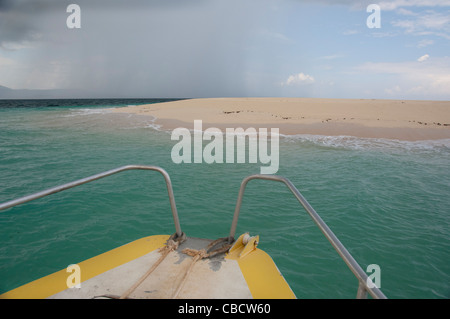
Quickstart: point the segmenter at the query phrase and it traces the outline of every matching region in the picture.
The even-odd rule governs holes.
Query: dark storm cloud
[[[12,2],[2,2],[0,37],[0,47],[11,51],[30,48],[26,67],[34,71],[26,79],[27,83],[37,83],[43,87],[54,87],[88,89],[104,95],[161,96],[177,97],[226,95],[233,94],[243,95],[244,83],[245,48],[251,33],[253,22],[259,19],[258,12],[264,9],[263,1],[258,1],[262,8],[255,8],[255,2],[204,0],[149,1],[139,0],[130,1],[108,0],[98,1],[76,0],[67,1],[31,0],[20,0]],[[67,29],[66,22],[68,15],[66,8],[71,2],[81,6],[81,29]]]
[[[61,16],[62,21],[65,21],[66,9],[69,4],[75,3],[84,9],[88,10],[108,12],[114,12],[121,11],[126,15],[130,10],[134,11],[150,9],[155,10],[187,6],[195,6],[204,2],[205,0],[184,1],[180,0],[163,1],[155,0],[131,0],[127,1],[117,0],[71,0],[67,1],[53,0],[0,0],[0,42],[11,42],[36,41],[37,35],[45,31],[45,26],[50,21],[44,21],[46,16],[57,14]]]
[[[37,40],[40,29],[41,21],[38,20],[41,13],[50,10],[54,4],[52,1],[44,1],[40,0],[36,1],[13,0],[0,0],[0,48],[9,49],[19,46],[24,42],[35,41]]]
[[[2,11],[6,10],[11,7],[12,3],[12,1],[8,0],[0,0],[0,11]]]
[[[72,3],[75,3],[85,10],[108,12],[122,12],[125,16],[129,11],[152,10],[157,11],[171,9],[179,10],[185,8],[198,8],[207,7],[212,3],[216,3],[216,0],[129,0],[127,1],[119,0],[15,0],[0,0],[0,43],[3,41],[13,41],[17,42],[26,41],[34,41],[37,34],[41,34],[44,22],[42,17],[54,13],[64,13],[67,6]],[[330,5],[346,5],[350,7],[358,6],[362,7],[373,1],[371,0],[360,1],[346,0],[293,0],[302,3]],[[228,7],[231,8],[237,3],[232,1]],[[261,1],[260,6],[264,6],[265,2]],[[236,6],[241,7],[242,3]]]

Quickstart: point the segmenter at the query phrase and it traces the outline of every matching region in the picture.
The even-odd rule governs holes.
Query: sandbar
[[[172,130],[178,127],[193,128],[194,120],[202,120],[204,129],[214,127],[223,130],[227,128],[247,127],[260,128],[278,128],[280,133],[288,135],[305,134],[336,136],[342,135],[369,138],[383,138],[414,141],[425,140],[446,139],[450,138],[450,101],[397,100],[341,99],[309,98],[202,98],[200,99],[188,99],[169,102],[114,108],[113,112],[133,113],[156,118],[155,123],[159,125],[165,130]]]

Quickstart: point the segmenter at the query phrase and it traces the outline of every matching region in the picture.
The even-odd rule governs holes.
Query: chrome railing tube
[[[377,299],[383,299],[387,297],[376,287],[370,288],[367,282],[369,280],[367,275],[335,235],[313,208],[307,201],[293,184],[285,177],[273,175],[252,175],[247,177],[242,181],[238,196],[237,202],[228,240],[233,241],[235,235],[243,197],[246,185],[250,180],[257,179],[276,181],[284,183],[288,187],[316,224],[341,257],[356,277],[358,279],[359,285],[357,296],[359,298],[368,295],[363,292],[366,291],[371,294],[371,296]]]
[[[84,184],[109,176],[121,172],[129,170],[150,170],[157,171],[162,174],[165,180],[169,197],[173,217],[177,235],[181,237],[182,233],[177,210],[170,177],[164,169],[156,166],[134,165],[127,165],[84,178],[39,192],[13,200],[0,204],[0,211],[9,208],[59,192]]]

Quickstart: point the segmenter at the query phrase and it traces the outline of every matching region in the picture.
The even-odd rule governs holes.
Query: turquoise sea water
[[[280,167],[277,174],[285,176],[292,181],[364,269],[371,264],[378,264],[381,270],[381,289],[388,298],[450,298],[450,140],[411,142],[382,139],[368,139],[303,135],[280,137]],[[171,177],[182,228],[188,236],[214,238],[228,236],[240,184],[247,175],[258,174],[262,164],[173,164],[170,151],[177,141],[170,140],[170,132],[159,131],[151,117],[107,112],[104,107],[145,103],[150,101],[28,101],[20,105],[0,100],[0,203],[9,200],[127,164],[157,165],[167,170]],[[0,293],[141,237],[158,234],[171,234],[175,231],[164,181],[158,173],[146,171],[129,171],[0,212]],[[237,235],[247,231],[260,235],[259,247],[270,254],[298,298],[354,298],[357,290],[357,280],[303,209],[283,184],[255,180],[248,184],[237,229]]]

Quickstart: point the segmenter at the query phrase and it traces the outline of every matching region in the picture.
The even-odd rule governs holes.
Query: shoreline
[[[179,127],[193,128],[194,120],[202,120],[204,129],[214,127],[223,131],[227,128],[272,128],[279,128],[280,134],[289,135],[297,135],[304,134],[330,136],[351,136],[365,138],[381,138],[411,141],[446,139],[450,138],[450,101],[373,100],[304,98],[207,98],[203,99],[192,99],[144,105],[130,106],[110,109],[114,112],[129,113],[155,117],[155,124],[160,125],[163,130],[172,130]]]

